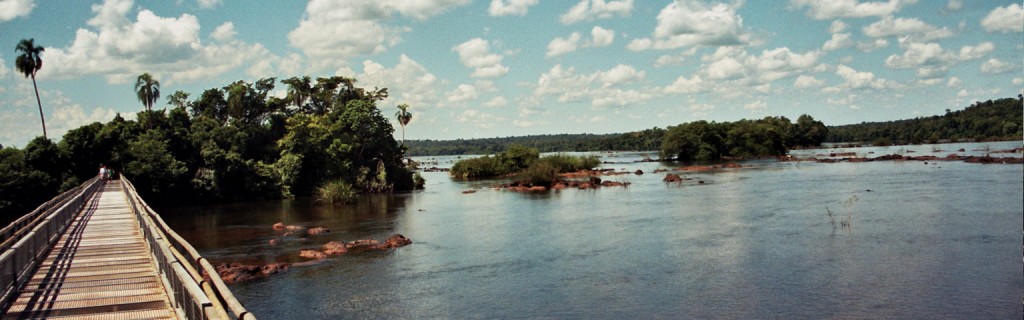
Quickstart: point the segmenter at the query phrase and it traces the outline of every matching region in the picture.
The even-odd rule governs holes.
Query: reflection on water
[[[160,210],[174,228],[214,261],[302,261],[297,250],[317,247],[326,242],[385,237],[395,232],[408,236],[415,243],[392,251],[338,256],[259,281],[232,286],[245,305],[264,319],[400,318],[688,318],[1018,318],[1022,312],[1021,289],[1024,285],[1021,257],[1024,178],[1020,165],[988,165],[948,162],[893,161],[864,163],[752,162],[742,169],[683,173],[686,177],[705,180],[707,184],[665,184],[653,170],[676,165],[632,162],[646,155],[633,153],[601,153],[608,167],[630,171],[641,169],[649,174],[606,177],[633,185],[595,190],[567,190],[538,194],[513,193],[489,188],[501,181],[452,182],[444,173],[424,173],[428,189],[410,194],[367,197],[354,206],[321,206],[304,199]],[[289,224],[326,226],[333,231],[327,235],[290,237],[274,247],[267,242],[280,234],[269,227],[279,221]],[[833,229],[825,208],[851,223],[850,229]],[[877,155],[895,152],[884,148],[864,148],[853,151]],[[903,149],[930,155],[933,146],[910,146]],[[1018,147],[1020,142],[994,144],[990,150]],[[964,145],[968,155],[982,145]],[[475,194],[461,194],[466,189],[479,189]]]

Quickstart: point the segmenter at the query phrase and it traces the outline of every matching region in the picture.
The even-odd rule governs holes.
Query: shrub
[[[326,183],[318,188],[316,191],[316,199],[318,202],[329,203],[352,203],[357,199],[358,193],[349,183],[342,180],[335,180]]]
[[[548,155],[540,159],[539,162],[545,163],[556,169],[558,173],[565,172],[572,172],[582,170],[589,170],[600,165],[600,160],[595,156],[574,156],[563,154]]]
[[[558,177],[559,169],[547,161],[536,161],[528,168],[520,172],[517,176],[517,180],[528,183],[534,186],[541,186],[550,187],[552,181]]]

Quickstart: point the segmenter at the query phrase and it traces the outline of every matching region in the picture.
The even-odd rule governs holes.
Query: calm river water
[[[634,163],[649,153],[601,153],[606,168],[644,171],[648,174],[612,176],[603,179],[633,183],[627,187],[607,187],[596,190],[566,190],[543,193],[516,193],[489,188],[502,181],[453,182],[445,173],[425,173],[426,191],[365,198],[353,206],[321,206],[304,199],[160,210],[169,224],[214,262],[300,262],[299,249],[315,249],[329,241],[348,241],[367,238],[383,239],[396,232],[409,237],[415,243],[392,251],[335,256],[257,281],[232,285],[233,291],[260,319],[413,318],[613,318],[903,318],[950,319],[983,318],[1019,319],[1022,314],[1024,175],[1021,165],[989,165],[949,162],[892,161],[861,163],[833,163],[756,161],[741,163],[745,168],[683,175],[695,179],[682,184],[665,184],[653,170],[675,166],[669,163]],[[897,153],[916,155],[977,154],[1022,146],[1020,142],[798,151],[795,156],[851,151],[867,157]],[[286,237],[281,245],[271,246],[268,241],[280,235],[269,226],[276,222],[328,228],[333,232],[316,236]],[[827,210],[834,212],[837,225],[848,219],[850,228],[833,228]],[[438,161],[438,166],[450,166],[451,157],[419,159]]]

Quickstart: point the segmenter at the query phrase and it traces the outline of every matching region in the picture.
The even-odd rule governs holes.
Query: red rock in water
[[[273,224],[272,228],[275,230],[283,230],[286,228],[284,224],[282,222],[278,222],[278,223]]]
[[[677,174],[667,174],[665,178],[663,178],[663,182],[681,182],[683,181],[682,177]]]
[[[400,234],[394,234],[385,241],[384,248],[396,248],[408,245],[412,243],[412,241],[404,236]]]
[[[300,257],[312,259],[321,259],[327,256],[324,252],[322,252],[314,250],[301,250],[299,254]]]
[[[250,265],[245,265],[237,263],[225,264],[216,265],[217,272],[224,282],[229,283],[235,283],[259,279],[265,278],[269,275],[287,271],[290,265],[284,263],[273,263],[262,266]]]
[[[363,239],[361,240],[357,240],[346,243],[346,247],[349,252],[364,252],[369,251],[376,250],[380,249],[381,241],[370,239]]]
[[[276,238],[269,240],[268,244],[272,246],[274,246],[280,243],[280,239]]]
[[[338,242],[333,241],[321,246],[324,250],[323,252],[328,255],[335,255],[347,253],[348,251],[346,244]]]
[[[330,230],[324,227],[313,227],[306,231],[310,235],[315,235],[324,233],[328,233],[331,231]]]

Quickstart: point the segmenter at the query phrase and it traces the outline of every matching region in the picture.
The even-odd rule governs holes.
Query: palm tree
[[[294,77],[280,81],[288,85],[288,100],[295,105],[297,109],[302,110],[312,92],[311,80],[309,76],[305,76],[301,78]]]
[[[160,83],[156,80],[148,73],[144,73],[138,77],[135,86],[135,91],[140,102],[142,102],[147,111],[151,111],[153,104],[160,98]]]
[[[402,144],[405,145],[404,128],[412,119],[412,114],[408,110],[409,106],[404,103],[397,105],[398,110],[395,115],[402,128]]]
[[[35,91],[43,130],[43,137],[47,138],[44,115],[41,106],[41,102],[35,77],[36,73],[42,68],[42,60],[40,55],[45,49],[34,44],[34,38],[21,40],[16,47],[16,51],[23,53],[16,58],[16,68],[27,77],[31,77]]]

